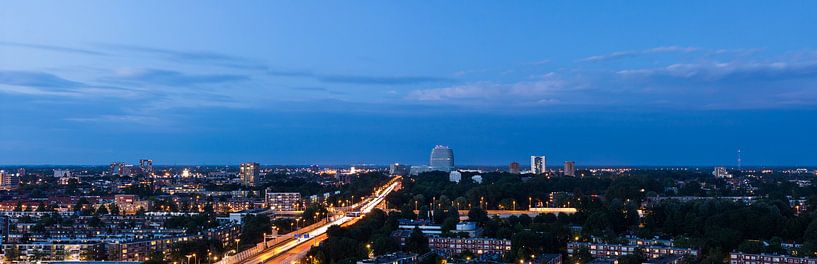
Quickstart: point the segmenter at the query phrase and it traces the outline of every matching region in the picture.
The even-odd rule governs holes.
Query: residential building
[[[531,156],[531,173],[534,174],[544,174],[546,170],[546,157],[544,156]]]
[[[514,161],[509,164],[509,173],[514,174],[520,174],[521,172],[520,168],[520,164],[519,163]]]
[[[69,170],[58,169],[54,169],[53,172],[53,177],[59,178],[62,177],[70,177],[71,175],[71,171]]]
[[[149,209],[150,203],[149,201],[142,200],[141,201],[137,195],[123,194],[119,194],[114,196],[114,202],[119,209],[121,213],[132,215],[137,213],[140,209],[147,210]]]
[[[409,166],[397,163],[396,163],[390,165],[390,169],[389,171],[390,175],[406,176],[409,175]]]
[[[795,264],[817,264],[817,258],[803,257],[798,257],[785,255],[765,254],[753,254],[737,252],[732,252],[734,253],[730,253],[729,260],[729,264],[776,264],[780,263]]]
[[[575,177],[575,171],[576,173],[575,166],[575,162],[573,161],[565,161],[564,164],[564,170],[563,172],[564,176],[569,177]]]
[[[412,231],[415,227],[419,228],[421,232],[425,235],[438,235],[442,234],[442,228],[440,225],[436,225],[432,222],[428,220],[422,219],[418,220],[404,219],[400,219],[398,225],[398,229]]]
[[[153,176],[154,174],[154,170],[152,162],[152,160],[148,159],[143,159],[139,161],[140,167],[140,168],[145,175],[148,176]]]
[[[492,255],[502,255],[511,251],[511,241],[506,239],[484,238],[462,238],[440,237],[429,237],[428,240],[430,249],[436,253],[444,256],[448,256],[462,253],[466,251],[469,251],[477,255],[489,254]]]
[[[240,170],[239,175],[242,185],[247,186],[251,186],[251,187],[255,186],[256,181],[260,173],[260,167],[259,163],[255,162],[248,162],[240,164]]]
[[[11,173],[9,173],[3,170],[0,170],[0,190],[10,190],[15,189],[19,186],[20,177]]]
[[[567,245],[567,253],[571,255],[583,247],[586,247],[594,258],[616,258],[621,256],[634,254],[638,249],[649,259],[657,258],[668,255],[685,255],[696,256],[700,255],[700,250],[691,248],[676,247],[661,245],[643,245],[621,244],[595,243],[589,242],[569,242]]]
[[[269,208],[273,211],[297,211],[301,209],[301,204],[302,200],[301,194],[297,192],[270,192],[270,189],[267,189],[266,197],[266,201]]]
[[[458,171],[451,171],[449,174],[449,181],[458,183],[460,182],[462,178],[462,174]]]
[[[717,178],[732,178],[732,176],[725,167],[715,167],[713,170],[712,174]]]

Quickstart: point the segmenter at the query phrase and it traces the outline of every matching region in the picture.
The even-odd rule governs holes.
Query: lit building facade
[[[302,198],[300,193],[294,192],[269,192],[269,189],[266,195],[266,200],[270,210],[275,211],[298,211],[301,207]]]
[[[575,162],[573,161],[565,161],[564,166],[564,176],[569,177],[575,177]]]
[[[460,254],[467,251],[472,252],[477,255],[489,254],[490,255],[501,255],[510,252],[512,247],[510,240],[489,238],[462,238],[440,237],[430,237],[428,240],[430,249],[436,253],[445,256]]]
[[[775,264],[780,263],[803,264],[817,264],[817,258],[799,257],[783,255],[761,254],[753,254],[735,252],[731,253],[730,252],[729,261],[730,264]]]
[[[255,186],[256,180],[260,173],[260,167],[259,163],[255,162],[248,162],[240,164],[240,170],[239,175],[242,185],[247,186]]]
[[[18,186],[20,177],[17,176],[11,173],[9,173],[3,170],[0,170],[0,189],[5,190],[9,190],[16,189]]]
[[[520,174],[521,172],[520,168],[520,164],[517,162],[511,162],[509,165],[509,172],[513,174]]]
[[[592,256],[595,258],[617,258],[623,256],[634,254],[638,249],[646,258],[651,259],[673,255],[687,255],[695,257],[700,255],[700,250],[691,248],[685,248],[662,245],[644,245],[622,244],[592,243],[590,242],[569,242],[567,245],[567,253],[572,256],[575,253],[581,248],[587,248]]]
[[[153,167],[152,160],[148,159],[143,159],[139,161],[140,167],[140,168],[145,175],[148,176],[153,176],[155,172]]]
[[[544,174],[546,169],[546,157],[544,156],[531,156],[531,173],[536,174]]]
[[[431,153],[429,166],[434,170],[445,171],[449,171],[453,170],[454,166],[454,157],[453,150],[446,146],[440,145],[436,145],[433,149]]]

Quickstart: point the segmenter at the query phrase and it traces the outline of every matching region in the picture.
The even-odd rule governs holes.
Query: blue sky
[[[210,1],[117,1],[49,2],[11,1],[0,7],[0,164],[95,164],[151,158],[158,164],[230,164],[251,160],[266,164],[425,163],[434,144],[454,147],[457,164],[506,164],[512,161],[526,162],[531,154],[547,155],[553,164],[572,159],[579,165],[734,165],[736,149],[742,149],[745,165],[817,165],[817,36],[817,2],[801,1],[778,3],[743,1],[639,1],[592,3],[545,1],[348,2],[252,1],[229,3]]]

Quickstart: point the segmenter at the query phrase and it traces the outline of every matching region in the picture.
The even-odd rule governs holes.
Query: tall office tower
[[[514,161],[509,164],[509,172],[513,174],[520,174],[520,165],[519,163]]]
[[[239,175],[242,185],[254,187],[257,178],[260,172],[260,167],[259,163],[255,162],[249,162],[240,164],[240,170]]]
[[[446,146],[440,145],[436,145],[433,149],[431,153],[430,161],[429,165],[432,170],[449,171],[453,170],[454,166],[454,159],[453,150]]]
[[[544,174],[546,170],[546,160],[545,156],[531,156],[531,173],[536,174]]]
[[[140,167],[140,168],[142,171],[146,176],[153,176],[154,174],[154,169],[152,164],[152,160],[148,159],[143,159],[139,161]]]
[[[18,177],[22,177],[26,175],[26,169],[24,168],[19,168],[17,171],[17,175]]]
[[[573,161],[565,161],[564,166],[564,176],[571,177],[575,177],[575,162]]]

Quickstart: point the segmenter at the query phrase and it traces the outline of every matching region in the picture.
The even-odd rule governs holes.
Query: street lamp
[[[236,244],[236,254],[238,254],[238,253],[240,238],[236,238],[235,240]]]
[[[186,255],[187,261],[188,264],[190,263],[190,258],[193,256],[191,255]]]

